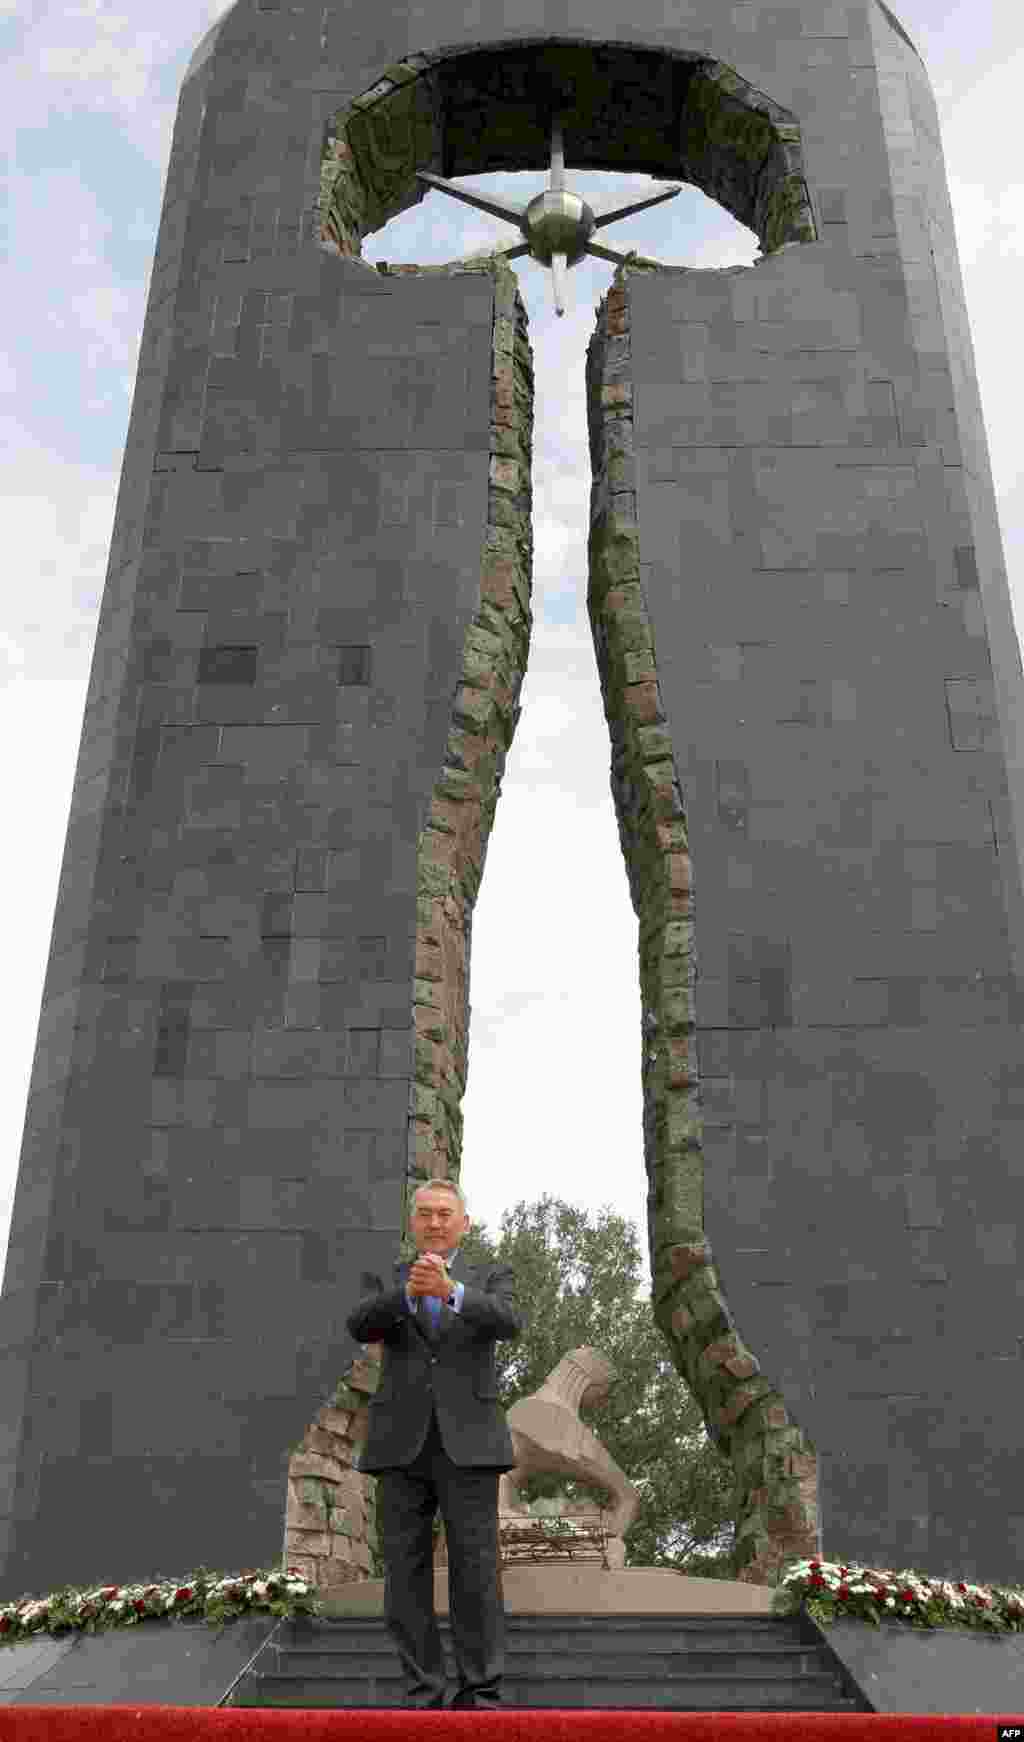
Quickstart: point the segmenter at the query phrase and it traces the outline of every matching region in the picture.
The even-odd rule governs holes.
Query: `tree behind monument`
[[[649,1300],[641,1295],[641,1251],[635,1224],[605,1208],[593,1215],[547,1193],[530,1204],[523,1200],[502,1214],[499,1234],[492,1236],[486,1224],[473,1223],[459,1248],[468,1263],[508,1263],[514,1268],[525,1327],[518,1340],[495,1345],[495,1365],[502,1409],[537,1391],[567,1351],[584,1344],[598,1348],[613,1362],[617,1375],[606,1402],[586,1411],[587,1423],[643,1496],[637,1518],[625,1537],[627,1566],[673,1567],[692,1576],[729,1577],[735,1502],[731,1468],[708,1437],[694,1396],[666,1356]],[[526,1477],[521,1490],[525,1502],[564,1493],[571,1499],[603,1499],[603,1494],[555,1474]]]

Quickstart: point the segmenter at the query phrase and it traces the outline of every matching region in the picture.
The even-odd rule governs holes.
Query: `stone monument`
[[[348,1434],[352,1411],[328,1403],[355,1354],[343,1324],[363,1271],[390,1264],[416,1182],[460,1173],[471,923],[530,644],[531,355],[511,267],[498,257],[438,269],[374,270],[360,244],[439,179],[552,165],[557,120],[567,193],[575,168],[636,171],[701,187],[761,238],[755,266],[714,271],[625,264],[600,309],[587,363],[593,484],[588,602],[611,745],[611,783],[639,932],[648,1231],[656,1321],[738,1481],[736,1577],[764,1585],[786,1556],[820,1547],[850,1560],[1010,1582],[1019,1576],[1021,1111],[1021,677],[934,100],[915,45],[882,0],[654,4],[490,0],[414,11],[386,0],[237,0],[198,45],[181,90],[68,829],[0,1306],[0,1598],[91,1580],[265,1564],[280,1554],[297,1439]]]
[[[512,1470],[503,1474],[499,1483],[499,1516],[506,1515],[512,1529],[527,1511],[518,1492],[522,1482],[533,1473],[559,1472],[582,1484],[602,1487],[616,1503],[609,1509],[592,1507],[608,1540],[602,1544],[602,1560],[608,1568],[622,1568],[625,1563],[624,1535],[636,1517],[640,1501],[639,1494],[591,1429],[580,1419],[580,1409],[604,1402],[616,1372],[606,1354],[586,1345],[566,1354],[536,1393],[515,1403],[506,1414],[517,1462]]]
[[[512,1404],[506,1414],[517,1462],[499,1481],[499,1558],[503,1605],[508,1615],[677,1615],[688,1612],[771,1615],[773,1588],[749,1582],[688,1576],[668,1567],[626,1566],[624,1537],[639,1510],[640,1495],[580,1415],[580,1409],[603,1402],[615,1377],[614,1365],[602,1351],[585,1345],[566,1353],[536,1392]],[[385,1578],[342,1576],[331,1526],[336,1512],[342,1510],[351,1537],[358,1542],[365,1527],[361,1492],[352,1504],[350,1484],[373,1481],[351,1471],[350,1441],[363,1443],[367,1409],[357,1407],[355,1430],[348,1418],[328,1411],[297,1456],[299,1474],[290,1491],[291,1529],[286,1546],[289,1564],[306,1565],[328,1615],[336,1618],[383,1614]],[[525,1503],[519,1489],[527,1476],[556,1472],[604,1494],[605,1502],[558,1495]],[[434,1610],[439,1614],[449,1613],[448,1560],[445,1528],[439,1516],[434,1521]],[[309,1506],[298,1505],[303,1484],[312,1489]],[[325,1515],[317,1515],[324,1489],[329,1491]]]

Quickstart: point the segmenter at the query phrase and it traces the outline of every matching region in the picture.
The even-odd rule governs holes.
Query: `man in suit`
[[[377,1524],[385,1571],[385,1620],[404,1667],[406,1707],[442,1707],[445,1688],[443,1654],[433,1601],[433,1519],[439,1505],[447,1538],[450,1624],[459,1683],[451,1708],[499,1707],[504,1660],[504,1614],[498,1549],[498,1485],[500,1473],[515,1467],[511,1437],[497,1398],[493,1343],[520,1335],[523,1321],[516,1308],[514,1273],[510,1267],[468,1266],[459,1258],[459,1242],[470,1225],[461,1189],[453,1183],[440,1181],[417,1188],[410,1222],[418,1256],[411,1265],[395,1262],[393,1287],[385,1291],[379,1277],[363,1274],[364,1295],[345,1323],[358,1343],[384,1343],[379,1387],[368,1407],[368,1434],[356,1468],[378,1476]]]

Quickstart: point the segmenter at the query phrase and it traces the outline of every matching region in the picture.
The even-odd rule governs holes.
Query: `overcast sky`
[[[0,1004],[0,1266],[6,1245],[56,886],[178,88],[193,47],[223,8],[206,0],[84,0],[62,5],[0,2],[2,121],[10,164],[3,415],[6,454],[3,537],[11,562],[0,598],[0,714],[10,838],[0,863],[7,940],[5,993]],[[473,929],[470,1058],[462,1180],[473,1214],[496,1233],[502,1209],[549,1191],[596,1212],[606,1204],[636,1223],[642,1249],[646,1240],[636,931],[608,788],[609,753],[586,611],[586,543],[589,479],[584,400],[584,347],[614,268],[589,259],[569,274],[570,310],[555,320],[549,275],[525,259],[515,263],[529,315],[536,370],[534,631],[521,720],[507,767]],[[1018,1],[902,0],[895,9],[923,55],[937,95],[1016,617],[1024,622],[1024,500],[1019,423],[1024,257],[1024,172],[1008,145],[1024,79],[1024,15]],[[602,240],[682,265],[752,264],[757,240],[694,189],[607,232]],[[364,245],[368,258],[436,262],[515,235],[509,228],[435,194]],[[601,209],[650,179],[572,172],[571,183]],[[471,183],[527,199],[544,176],[474,176]]]

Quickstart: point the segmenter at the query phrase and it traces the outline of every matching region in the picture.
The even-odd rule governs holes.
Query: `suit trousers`
[[[454,1702],[460,1706],[499,1707],[504,1663],[504,1613],[498,1545],[498,1468],[456,1466],[444,1451],[436,1414],[433,1410],[426,1440],[412,1464],[378,1472],[377,1525],[385,1572],[385,1623],[403,1664],[406,1707],[440,1707],[444,1701],[445,1677],[442,1643],[434,1609],[432,1520],[439,1505],[447,1534],[450,1631],[459,1680]]]

